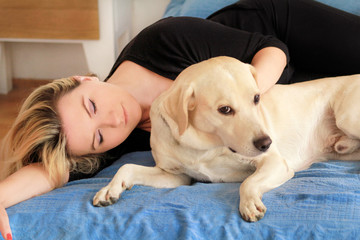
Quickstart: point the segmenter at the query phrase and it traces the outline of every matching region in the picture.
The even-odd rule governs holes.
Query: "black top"
[[[285,44],[273,36],[269,35],[265,36],[259,33],[252,33],[226,26],[216,22],[199,18],[187,17],[169,17],[160,20],[141,31],[124,49],[116,61],[110,73],[109,77],[114,73],[120,64],[126,60],[132,61],[160,75],[173,80],[177,77],[182,70],[191,65],[216,56],[230,56],[238,59],[246,63],[250,63],[254,55],[260,50],[266,47],[272,46],[280,48],[288,55],[288,50]],[[283,76],[280,82],[286,82],[289,76]]]

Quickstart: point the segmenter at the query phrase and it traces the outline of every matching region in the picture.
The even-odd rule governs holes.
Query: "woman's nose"
[[[103,124],[104,126],[102,127],[113,127],[113,128],[117,127],[121,124],[122,120],[120,116],[114,111],[110,111],[105,117],[104,115]]]

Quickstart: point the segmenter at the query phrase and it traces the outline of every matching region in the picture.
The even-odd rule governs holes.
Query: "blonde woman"
[[[78,158],[67,155],[65,137],[61,130],[61,124],[56,112],[58,99],[78,86],[80,82],[70,78],[57,80],[50,84],[40,87],[31,94],[24,103],[12,127],[3,140],[0,149],[1,168],[0,169],[0,230],[6,240],[12,236],[7,221],[2,219],[7,218],[4,208],[15,204],[19,202],[32,197],[49,191],[66,183],[69,177],[69,171],[75,168],[88,172],[97,167],[99,156],[95,154],[84,157]]]
[[[57,80],[34,91],[24,103],[16,120],[2,143],[0,153],[0,232],[5,239],[13,239],[6,208],[37,195],[45,193],[63,185],[70,180],[91,176],[97,171],[112,162],[112,156],[117,157],[126,152],[140,150],[149,150],[149,140],[151,125],[149,114],[150,107],[154,99],[171,86],[172,82],[183,69],[192,64],[217,56],[230,56],[253,65],[257,72],[257,82],[261,91],[265,92],[276,83],[289,83],[297,80],[297,69],[329,75],[340,75],[360,73],[360,17],[352,15],[310,0],[243,0],[213,14],[207,20],[188,17],[179,17],[163,19],[145,29],[127,45],[115,63],[106,81],[100,81],[96,77],[78,76]],[[310,76],[300,80],[309,80]],[[306,11],[306,18],[302,15]]]

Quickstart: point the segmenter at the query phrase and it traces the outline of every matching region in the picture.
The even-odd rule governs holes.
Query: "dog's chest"
[[[243,159],[237,154],[232,153],[230,150],[224,147],[219,147],[214,149],[205,151],[196,151],[196,154],[184,154],[184,152],[166,161],[157,162],[158,166],[168,172],[176,174],[185,174],[199,181],[222,182],[237,182],[242,181],[252,173],[256,168],[248,161]]]

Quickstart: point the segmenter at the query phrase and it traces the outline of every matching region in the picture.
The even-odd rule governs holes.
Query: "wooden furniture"
[[[43,80],[21,79],[13,79],[13,90],[5,95],[0,94],[0,142],[6,134],[10,128],[17,116],[21,106],[27,96],[37,87],[44,84],[48,83],[50,81]]]
[[[97,0],[76,0],[72,1],[66,0],[22,0],[18,1],[8,0],[0,0],[0,38],[12,38],[35,39],[78,39],[99,40],[98,7]]]
[[[6,47],[6,42],[28,42],[61,43],[81,43],[84,50],[88,67],[90,72],[95,73],[101,78],[105,78],[114,62],[117,53],[118,43],[117,38],[122,37],[123,42],[128,42],[130,37],[129,32],[129,25],[119,24],[118,22],[128,22],[128,14],[118,14],[124,12],[131,12],[131,0],[20,0],[0,0],[0,93],[7,93],[12,87],[11,78],[11,60]]]

